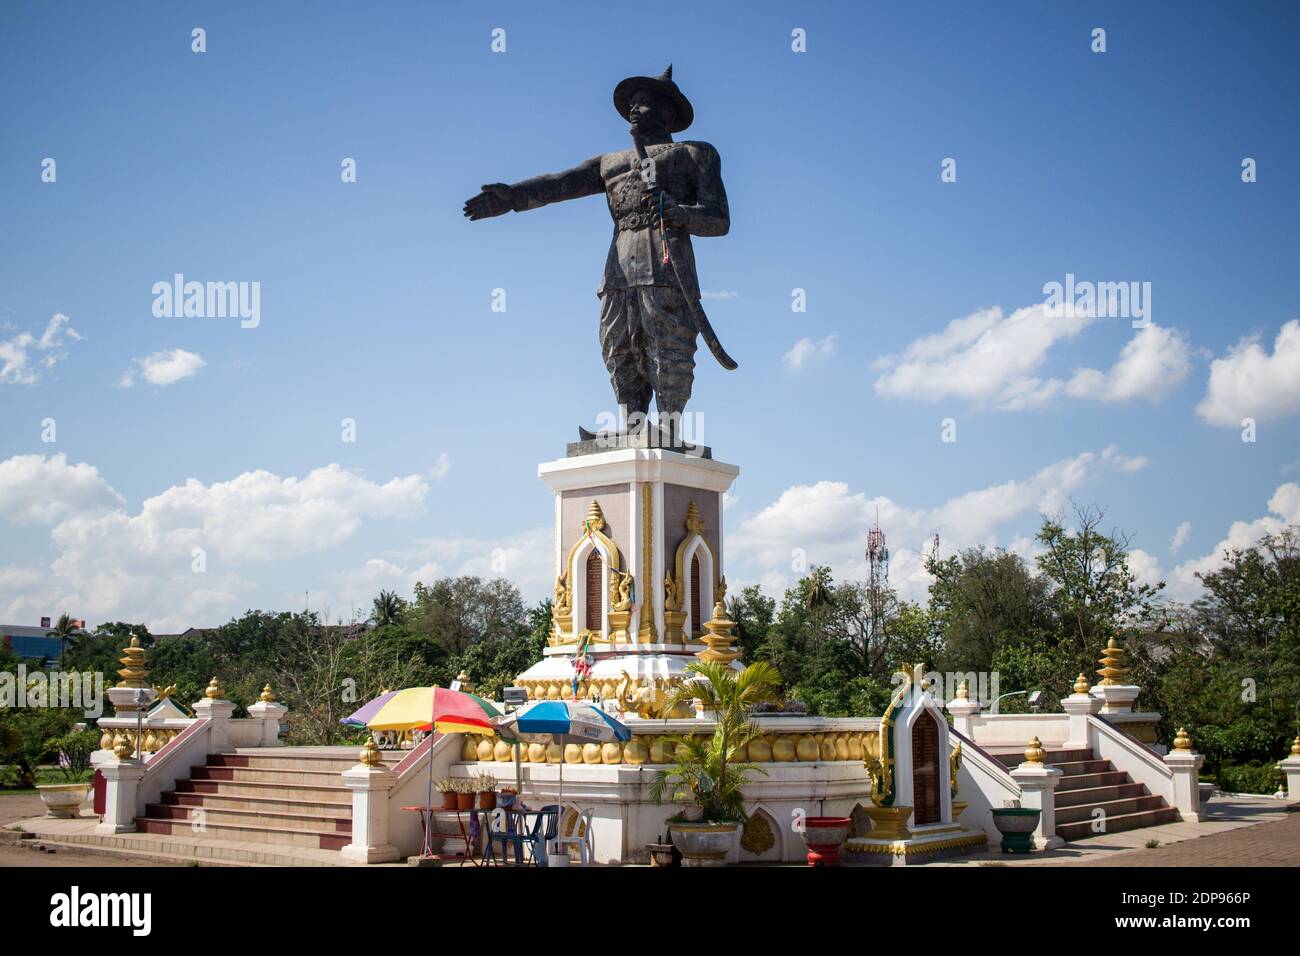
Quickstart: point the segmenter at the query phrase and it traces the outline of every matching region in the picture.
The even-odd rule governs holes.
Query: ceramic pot
[[[1040,810],[1027,808],[995,808],[990,811],[995,825],[1002,835],[1001,849],[1005,853],[1029,853],[1033,851],[1033,833],[1039,824]]]
[[[37,789],[46,808],[46,815],[50,817],[65,818],[76,818],[80,813],[80,806],[86,800],[91,787],[91,783],[78,783],[74,784],[50,785],[38,785]]]
[[[683,866],[725,866],[738,844],[740,829],[740,823],[717,823],[691,822],[679,823],[675,822],[670,824],[671,841],[681,854]]]
[[[811,866],[839,866],[839,848],[847,837],[852,821],[847,817],[806,817],[804,823],[803,839],[808,848],[807,861]]]

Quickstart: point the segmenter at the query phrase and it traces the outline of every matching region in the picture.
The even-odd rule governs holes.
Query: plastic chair
[[[580,865],[586,867],[590,865],[594,856],[594,842],[592,830],[593,811],[589,809],[583,810],[576,807],[567,807],[565,813],[561,816],[566,816],[569,810],[576,814],[573,834],[568,836],[558,836],[556,840],[560,851],[564,853],[570,845],[578,846],[580,854]]]
[[[547,865],[547,849],[549,844],[557,839],[559,826],[560,807],[557,803],[540,807],[537,823],[534,828],[532,851],[535,864],[543,867]]]
[[[493,825],[497,815],[494,811],[486,811],[483,815],[487,821],[488,839],[484,858],[485,862],[496,862],[499,866],[503,861],[497,858],[495,846],[497,842],[501,842],[501,855],[505,858],[507,845],[513,847],[516,864],[523,864],[524,849],[526,846],[531,858],[534,854],[534,846],[541,820],[536,821],[531,828],[524,830],[515,828],[515,821],[521,818],[511,813],[503,814],[504,829],[498,829]]]

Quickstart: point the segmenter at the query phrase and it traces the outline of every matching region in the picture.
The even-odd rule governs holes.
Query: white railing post
[[[224,691],[218,679],[214,676],[205,692],[205,697],[192,706],[197,718],[210,720],[209,743],[210,752],[216,752],[227,748],[229,744],[229,721],[235,709],[235,704],[224,699]]]
[[[105,780],[105,810],[100,823],[96,825],[96,833],[107,834],[131,832],[136,829],[135,820],[140,809],[138,805],[138,792],[140,783],[145,773],[145,764],[133,751],[132,745],[127,736],[120,733],[116,736],[113,759],[99,764],[97,768]]]
[[[1064,840],[1055,834],[1055,812],[1054,793],[1063,771],[1043,763],[1043,749],[1035,737],[1026,753],[1027,760],[1009,772],[1020,788],[1021,794],[1020,804],[1022,808],[1040,810],[1039,822],[1034,832],[1034,846],[1039,850],[1055,848],[1064,844]]]
[[[1103,705],[1103,701],[1090,695],[1088,681],[1084,674],[1080,673],[1073,687],[1074,694],[1059,701],[1069,718],[1069,726],[1067,740],[1063,746],[1064,750],[1085,750],[1089,748],[1088,731],[1088,717],[1099,711]]]
[[[344,784],[352,793],[352,839],[340,852],[344,857],[367,863],[391,862],[400,858],[400,850],[389,842],[389,793],[397,781],[397,776],[383,765],[383,757],[373,740],[369,739],[360,755],[358,764],[341,774]]]
[[[1281,761],[1277,766],[1285,776],[1287,795],[1290,800],[1300,800],[1300,734],[1292,742],[1289,756]]]
[[[977,716],[981,710],[981,704],[976,700],[970,700],[967,681],[962,681],[957,690],[957,696],[945,705],[946,709],[953,717],[953,728],[959,733],[971,741],[976,741],[972,726],[972,717]]]
[[[1177,733],[1173,749],[1162,758],[1172,772],[1172,803],[1183,822],[1200,822],[1202,818],[1200,811],[1199,770],[1204,762],[1204,756],[1192,750],[1192,742],[1185,729],[1180,728]]]
[[[251,718],[261,721],[262,731],[261,746],[268,747],[282,746],[279,736],[279,730],[282,719],[288,713],[288,708],[278,702],[268,683],[262,691],[258,702],[247,709]]]

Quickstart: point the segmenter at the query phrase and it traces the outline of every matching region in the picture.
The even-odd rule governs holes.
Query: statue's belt
[[[643,210],[635,210],[616,217],[615,222],[616,231],[628,231],[651,227],[654,223],[651,211]]]

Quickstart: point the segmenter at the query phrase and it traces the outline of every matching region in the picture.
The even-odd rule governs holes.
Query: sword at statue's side
[[[730,357],[720,342],[698,299],[687,293],[677,269],[679,257],[676,253],[674,241],[661,221],[660,226],[661,241],[664,243],[668,261],[679,291],[686,302],[700,334],[715,358],[724,369],[735,370],[739,364]],[[633,134],[634,148],[640,165],[643,170],[648,157],[646,149],[640,137]],[[653,185],[648,184],[652,193]]]

